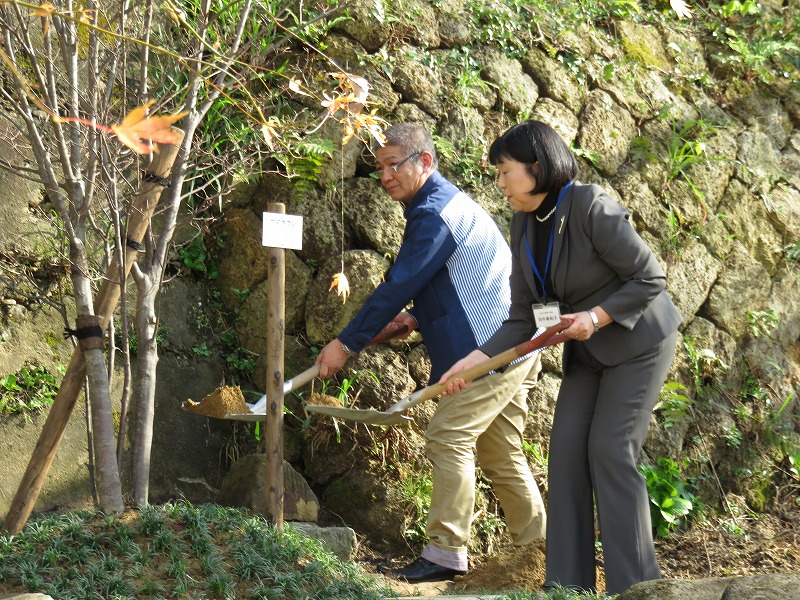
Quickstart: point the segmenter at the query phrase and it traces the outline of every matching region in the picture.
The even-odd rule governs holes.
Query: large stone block
[[[235,463],[223,481],[217,500],[222,505],[246,508],[255,514],[267,515],[266,464],[266,454],[249,454]],[[284,486],[284,497],[283,518],[288,521],[317,522],[319,508],[319,502],[307,482],[285,460],[283,464]]]

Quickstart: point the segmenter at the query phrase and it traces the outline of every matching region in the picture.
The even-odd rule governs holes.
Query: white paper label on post
[[[268,212],[263,212],[262,246],[298,250],[302,249],[302,231],[303,217],[300,215],[292,215]]]

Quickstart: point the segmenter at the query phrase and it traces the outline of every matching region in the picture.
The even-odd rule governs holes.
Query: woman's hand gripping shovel
[[[304,405],[307,412],[322,414],[342,419],[374,425],[386,426],[403,424],[412,421],[412,418],[402,413],[406,410],[426,400],[438,397],[446,388],[450,380],[446,382],[432,385],[417,391],[395,403],[385,410],[362,409],[308,404]],[[481,376],[508,364],[518,358],[540,349],[566,341],[568,338],[560,332],[570,326],[571,320],[562,318],[560,323],[548,328],[538,336],[526,342],[522,343],[455,375],[451,379],[459,378],[468,383]]]

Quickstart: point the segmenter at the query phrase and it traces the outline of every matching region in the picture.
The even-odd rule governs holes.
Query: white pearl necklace
[[[557,206],[554,206],[550,212],[545,216],[540,218],[539,216],[534,214],[538,222],[542,223],[549,219],[553,215],[556,210]]]

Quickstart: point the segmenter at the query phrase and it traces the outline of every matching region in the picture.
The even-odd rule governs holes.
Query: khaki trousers
[[[527,412],[527,395],[541,369],[539,354],[508,368],[502,373],[495,373],[475,381],[465,390],[455,395],[440,398],[437,409],[427,428],[426,454],[433,468],[433,489],[427,524],[428,546],[423,550],[422,557],[447,568],[467,571],[467,546],[474,508],[475,486],[475,454],[482,470],[491,479],[494,492],[501,504],[509,531],[516,545],[523,545],[545,537],[546,515],[540,493],[522,449],[522,441]]]

